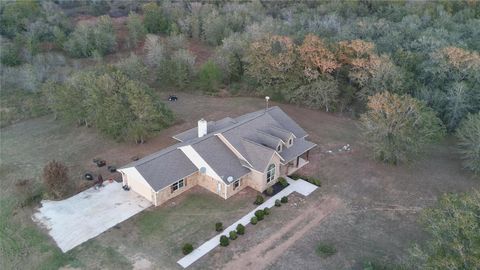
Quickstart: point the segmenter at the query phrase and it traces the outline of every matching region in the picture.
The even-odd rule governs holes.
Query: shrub
[[[198,82],[200,89],[208,93],[214,93],[218,92],[219,85],[222,78],[221,70],[220,69],[213,61],[209,60],[201,66],[198,75]]]
[[[245,226],[241,224],[238,224],[236,228],[237,234],[242,235],[244,235],[245,231]]]
[[[288,197],[285,196],[281,198],[281,203],[287,203],[288,201]]]
[[[229,244],[229,240],[227,236],[223,235],[220,238],[220,245],[226,247],[224,246],[228,246]]]
[[[289,185],[286,179],[282,177],[279,177],[278,179],[279,183],[283,186],[281,187],[285,187],[283,188],[287,187]]]
[[[267,207],[263,210],[264,214],[265,215],[269,215],[270,213],[270,208]]]
[[[69,185],[68,169],[63,163],[53,160],[47,164],[44,168],[43,173],[43,177],[45,185],[49,193],[56,199],[61,198],[67,193]]]
[[[325,258],[334,255],[337,251],[335,247],[332,244],[328,243],[320,243],[317,247],[316,251],[319,256]]]
[[[254,203],[257,205],[259,205],[263,203],[264,203],[264,199],[263,196],[259,195],[258,194]]]
[[[217,222],[215,225],[215,230],[218,232],[223,231],[223,224],[221,222]]]
[[[258,220],[259,221],[263,220],[264,216],[264,214],[263,210],[256,210],[258,211],[254,211],[256,212],[254,213]]]
[[[316,178],[308,178],[307,182],[308,181],[310,183],[320,187],[321,185],[321,180]]]
[[[194,249],[192,244],[188,243],[187,243],[183,245],[182,250],[183,254],[186,255],[192,252],[193,250]]]
[[[280,207],[281,205],[281,204],[280,200],[276,199],[278,200],[275,200],[275,205],[276,207]]]
[[[234,240],[237,239],[237,232],[235,231],[231,231],[230,230],[229,235],[230,240]]]
[[[272,196],[274,192],[273,187],[269,187],[268,189],[267,187],[266,193],[267,195]]]
[[[258,221],[257,217],[255,216],[253,217],[252,217],[250,222],[252,225],[256,225]]]

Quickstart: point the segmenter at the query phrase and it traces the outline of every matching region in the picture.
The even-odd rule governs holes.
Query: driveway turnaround
[[[112,227],[151,206],[151,203],[144,198],[132,191],[123,191],[121,183],[112,182],[97,190],[91,188],[67,199],[60,201],[42,201],[42,207],[31,217],[34,221],[49,230],[49,234],[54,240],[60,249],[64,252],[68,251],[88,240],[97,236]]]
[[[267,207],[273,207],[276,200],[280,200],[283,196],[287,196],[293,192],[297,192],[304,196],[307,196],[318,188],[316,186],[300,179],[295,181],[287,177],[287,180],[290,185],[285,188],[275,195],[270,198],[261,205],[256,208],[240,219],[236,222],[225,229],[223,233],[218,234],[200,246],[189,254],[185,256],[176,263],[180,264],[184,269],[212,250],[219,245],[220,236],[225,235],[228,237],[228,233],[231,231],[236,230],[236,226],[239,224],[246,225],[250,223],[250,219],[254,216],[255,211],[262,210]]]

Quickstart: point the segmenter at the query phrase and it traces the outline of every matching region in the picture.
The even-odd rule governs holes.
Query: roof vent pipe
[[[206,135],[207,133],[207,121],[202,118],[198,122],[198,137],[200,138]]]

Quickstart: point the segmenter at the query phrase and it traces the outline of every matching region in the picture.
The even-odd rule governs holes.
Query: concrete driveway
[[[64,252],[68,251],[88,240],[97,236],[112,227],[151,206],[151,203],[144,198],[132,191],[123,191],[121,183],[114,182],[112,183],[106,183],[104,187],[98,190],[91,188],[67,199],[60,201],[50,201],[46,200],[42,201],[42,207],[31,217],[35,222],[48,230],[49,235],[53,238],[60,249]]]

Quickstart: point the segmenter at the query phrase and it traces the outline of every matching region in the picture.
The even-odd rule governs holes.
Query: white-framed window
[[[233,188],[234,190],[240,186],[241,185],[240,180],[241,179],[237,180],[233,183]]]
[[[184,187],[185,186],[185,182],[184,179],[182,179],[178,181],[171,185],[171,191],[173,192]]]
[[[277,147],[277,152],[281,152],[282,148],[282,146],[280,143]]]
[[[293,139],[291,137],[288,142],[288,143],[290,147],[293,143]]]
[[[274,180],[275,176],[275,164],[270,164],[272,165],[269,165],[267,170],[266,179],[267,183],[268,183],[273,180]]]

